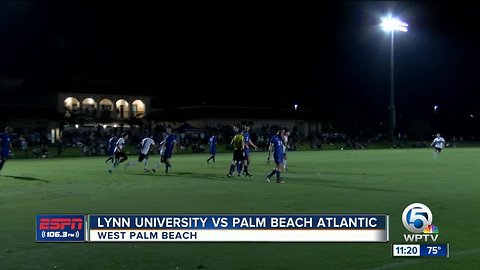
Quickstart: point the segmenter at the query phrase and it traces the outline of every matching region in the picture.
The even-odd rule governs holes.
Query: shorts
[[[216,149],[211,149],[209,150],[211,155],[215,155],[216,153]]]
[[[441,152],[442,150],[442,148],[436,147],[435,148],[436,153],[437,152]]]
[[[283,152],[282,154],[278,154],[274,153],[274,160],[276,165],[283,165],[284,161]]]
[[[243,161],[244,159],[244,151],[242,150],[234,150],[233,156],[233,160],[236,161]]]
[[[245,158],[249,157],[251,154],[251,152],[249,148],[248,148],[244,150],[244,154]]]
[[[148,154],[144,154],[140,153],[138,159],[139,162],[141,162],[145,159],[146,160],[148,160]]]
[[[115,152],[115,159],[117,160],[121,159],[125,160],[128,159],[128,158],[124,152]]]
[[[6,159],[9,158],[9,152],[8,150],[6,151],[1,151],[0,156],[2,159]]]
[[[170,159],[172,156],[173,149],[169,148],[166,148],[163,154],[163,157],[166,159]]]

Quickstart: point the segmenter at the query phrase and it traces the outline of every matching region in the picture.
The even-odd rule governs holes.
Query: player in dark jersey
[[[165,168],[166,168],[165,172],[168,173],[172,166],[171,165],[170,160],[173,154],[176,144],[176,135],[172,133],[172,128],[167,126],[166,131],[166,136],[164,140],[160,143],[160,153],[161,159],[156,168],[158,169],[160,167],[161,163],[165,163]],[[155,172],[155,169],[152,169],[153,172]]]
[[[109,156],[105,161],[106,164],[109,161],[114,162],[114,153],[116,145],[117,139],[115,135],[116,134],[112,134],[108,141],[108,148],[107,155]]]
[[[244,159],[244,140],[243,136],[238,127],[234,126],[233,128],[236,135],[233,138],[231,142],[234,151],[233,154],[233,158],[232,163],[231,163],[229,172],[226,177],[232,177],[235,170],[236,166],[238,163],[242,164]],[[240,176],[240,174],[237,175]]]
[[[243,163],[244,175],[248,177],[249,177],[253,176],[248,172],[248,168],[251,162],[250,156],[251,154],[251,147],[252,147],[256,150],[258,150],[258,147],[252,142],[249,131],[250,131],[250,126],[246,125],[245,124],[244,130],[242,134],[244,138],[244,147],[245,145],[244,154],[244,159]],[[241,173],[242,168],[240,163],[240,166],[237,167],[238,173]]]

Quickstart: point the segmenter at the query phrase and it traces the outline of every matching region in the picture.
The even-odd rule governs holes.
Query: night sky
[[[160,1],[129,2],[109,1],[57,1],[53,2],[3,1],[0,5],[0,89],[2,93],[12,92],[17,85],[27,85],[38,92],[65,89],[72,81],[91,80],[112,82],[122,86],[119,92],[146,94],[163,98],[172,104],[187,105],[231,105],[289,107],[298,102],[300,108],[312,110],[324,118],[366,119],[375,124],[388,121],[390,69],[390,38],[379,26],[381,16],[391,12],[409,24],[409,32],[395,34],[395,100],[400,125],[407,122],[437,118],[447,121],[468,121],[469,116],[480,117],[478,81],[479,17],[472,6],[421,2],[339,1],[304,4],[294,1]],[[434,104],[439,106],[436,116],[433,111]]]

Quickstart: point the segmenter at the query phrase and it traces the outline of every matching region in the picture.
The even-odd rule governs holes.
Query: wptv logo
[[[431,210],[425,205],[421,203],[412,203],[405,208],[402,215],[402,220],[403,224],[406,229],[415,234],[404,234],[404,238],[406,242],[417,242],[422,241],[427,242],[430,240],[434,242],[438,239],[438,234],[439,232],[438,227],[432,224],[433,216]]]

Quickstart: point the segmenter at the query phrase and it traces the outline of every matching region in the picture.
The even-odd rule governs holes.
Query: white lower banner
[[[252,230],[218,229],[196,230],[159,230],[151,229],[143,230],[121,229],[90,229],[88,235],[88,242],[388,242],[388,234],[386,229],[339,229],[341,230],[329,229],[322,230],[316,229],[303,230],[283,229],[264,229]]]

